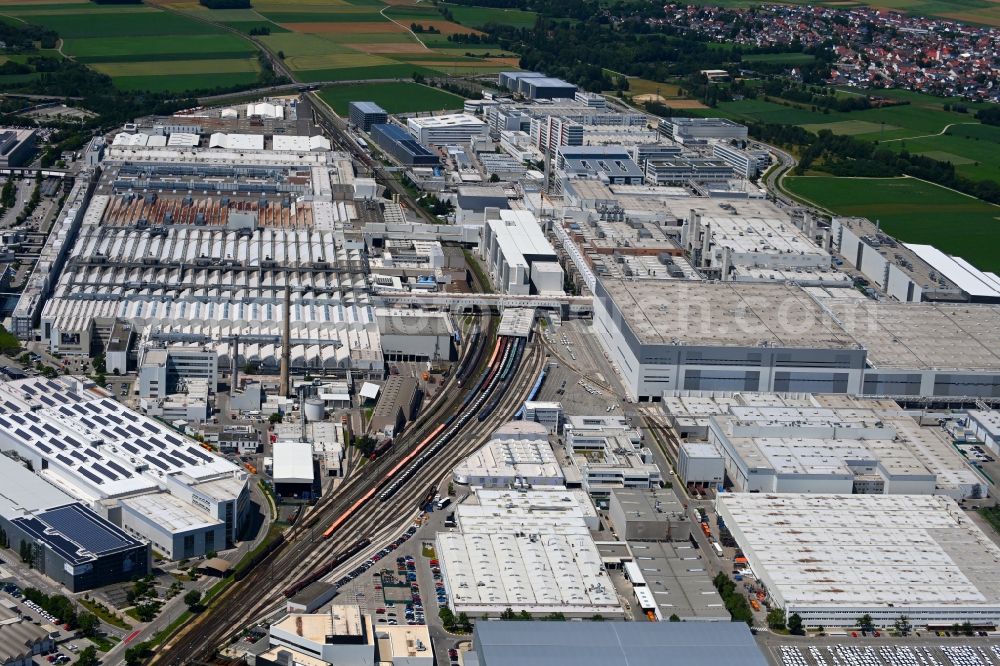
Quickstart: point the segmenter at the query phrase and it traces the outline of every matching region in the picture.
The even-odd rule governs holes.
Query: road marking
[[[128,643],[141,633],[141,630],[135,630],[124,639],[123,643]]]

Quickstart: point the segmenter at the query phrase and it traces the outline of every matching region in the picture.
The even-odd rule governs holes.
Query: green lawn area
[[[536,23],[537,13],[515,9],[508,9],[484,7],[474,7],[458,5],[446,5],[457,23],[475,28],[480,28],[490,23],[501,25],[508,25],[519,28],[530,28]]]
[[[787,177],[783,182],[785,187],[794,194],[840,215],[861,216],[880,221],[884,230],[904,242],[932,244],[945,252],[963,257],[982,270],[1000,271],[1000,255],[995,251],[1000,243],[1000,207],[929,183],[910,178],[846,178],[824,177]]]
[[[373,101],[390,113],[398,113],[452,109],[461,109],[464,101],[461,97],[445,91],[414,83],[378,83],[328,87],[320,91],[320,95],[339,115],[346,116],[349,101]]]

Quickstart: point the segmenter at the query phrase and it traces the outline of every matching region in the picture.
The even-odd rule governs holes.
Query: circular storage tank
[[[306,421],[320,421],[324,420],[325,414],[325,404],[323,400],[318,398],[310,398],[305,401],[304,409]]]

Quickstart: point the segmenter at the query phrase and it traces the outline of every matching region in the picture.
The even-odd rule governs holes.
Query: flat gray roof
[[[665,663],[708,664],[715,666],[765,666],[767,662],[745,624],[729,622],[701,623],[597,622],[495,621],[476,623],[473,640],[480,666],[533,666],[544,664],[551,666],[661,666]]]
[[[762,346],[792,348],[855,349],[858,345],[845,330],[799,287],[787,285],[726,282],[698,282],[675,280],[628,281],[607,279],[600,282],[640,342],[646,344],[679,344],[724,347],[753,347]]]
[[[0,453],[0,476],[4,481],[0,486],[0,514],[9,519],[22,516],[26,513],[34,513],[76,502],[74,499],[32,472],[18,462]]]

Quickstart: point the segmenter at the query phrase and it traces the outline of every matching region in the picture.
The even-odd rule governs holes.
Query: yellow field
[[[680,93],[680,87],[674,84],[669,84],[638,78],[632,78],[628,78],[629,88],[629,93],[636,95],[654,95],[658,94],[665,98],[674,97],[679,97]]]
[[[374,54],[404,54],[423,53],[428,52],[428,48],[416,42],[404,43],[383,43],[362,42],[358,43],[352,43],[351,47],[365,53]]]
[[[114,77],[137,76],[224,73],[253,72],[258,70],[257,58],[247,58],[245,59],[188,60],[154,62],[150,61],[132,62],[98,63],[93,64],[94,69]]]

